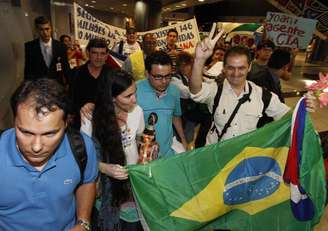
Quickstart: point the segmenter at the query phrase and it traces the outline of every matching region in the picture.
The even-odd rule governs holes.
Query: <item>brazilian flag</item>
[[[322,157],[322,152],[318,137],[307,114],[303,143],[303,151],[300,169],[300,182],[314,204],[316,213],[311,221],[298,221],[293,215],[290,205],[290,192],[289,185],[285,184],[282,178],[286,163],[289,148],[291,123],[291,112],[281,119],[253,132],[215,144],[171,157],[157,160],[145,165],[135,165],[129,167],[130,179],[136,199],[142,211],[150,230],[155,231],[175,231],[210,230],[216,229],[268,231],[312,230],[314,225],[318,223],[323,212],[326,192],[325,187],[325,176]]]

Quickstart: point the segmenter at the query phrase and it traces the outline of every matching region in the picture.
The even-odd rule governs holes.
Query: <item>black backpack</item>
[[[77,130],[72,128],[67,128],[66,132],[72,152],[77,164],[78,164],[80,171],[80,177],[81,175],[80,181],[77,187],[77,188],[82,184],[84,177],[84,173],[87,163],[87,154],[84,140],[81,133]],[[0,137],[1,135],[1,134],[6,130],[0,130]]]

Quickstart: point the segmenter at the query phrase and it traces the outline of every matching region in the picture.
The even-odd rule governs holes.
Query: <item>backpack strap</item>
[[[217,87],[217,91],[215,96],[212,110],[212,117],[214,122],[214,115],[219,103],[221,95],[222,95],[223,86],[223,82],[220,83],[220,82],[216,80]]]
[[[216,132],[218,135],[218,132],[214,122],[214,118],[215,112],[218,106],[220,99],[220,98],[222,94],[223,86],[223,82],[219,83],[220,82],[216,80],[217,87],[217,91],[214,99],[212,110],[211,116],[212,122],[212,126],[210,130],[211,133]]]
[[[189,82],[188,84],[188,81],[182,74],[177,72],[175,76],[174,74],[174,77],[182,81],[182,82],[184,86],[188,86]]]
[[[142,41],[141,43],[138,39],[137,42],[138,43],[140,48],[142,49],[140,50],[143,50]]]
[[[271,92],[265,88],[262,88],[262,101],[264,105],[263,108],[262,112],[262,116],[259,120],[257,124],[257,128],[263,127],[266,124],[273,121],[273,118],[268,116],[267,116],[266,112],[265,112],[268,107],[271,100],[272,96]]]
[[[238,103],[234,109],[228,120],[224,126],[220,134],[218,134],[218,142],[220,141],[223,136],[227,131],[230,126],[232,121],[237,113],[241,105],[247,101],[250,101],[250,96],[252,92],[252,88],[250,84],[248,84],[249,88],[249,92],[247,94],[243,95],[243,97],[238,100]]]
[[[119,44],[118,54],[119,52],[119,54],[123,54],[123,48],[124,42],[122,39]]]
[[[78,186],[82,184],[84,177],[84,173],[87,163],[87,154],[84,140],[82,134],[77,130],[70,127],[68,128],[67,129],[67,135],[70,145],[71,149],[77,164],[78,164],[80,170],[80,174],[81,178]]]

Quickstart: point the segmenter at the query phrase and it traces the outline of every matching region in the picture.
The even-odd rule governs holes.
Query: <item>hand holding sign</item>
[[[223,30],[219,30],[217,34],[214,36],[216,28],[216,23],[213,23],[212,28],[210,32],[209,37],[207,37],[197,44],[195,52],[195,55],[196,59],[200,59],[205,60],[211,56],[213,52],[213,50],[217,42],[224,32]]]

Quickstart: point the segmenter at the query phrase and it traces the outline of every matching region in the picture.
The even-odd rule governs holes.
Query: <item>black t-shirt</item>
[[[87,103],[95,103],[96,95],[98,86],[98,82],[100,78],[106,71],[111,68],[106,65],[104,65],[100,74],[97,78],[93,77],[90,73],[87,66],[88,62],[75,70],[75,72],[73,76],[72,83],[70,91],[70,98],[72,102],[72,112],[74,116],[73,126],[76,128],[80,128],[80,111],[81,107]]]

